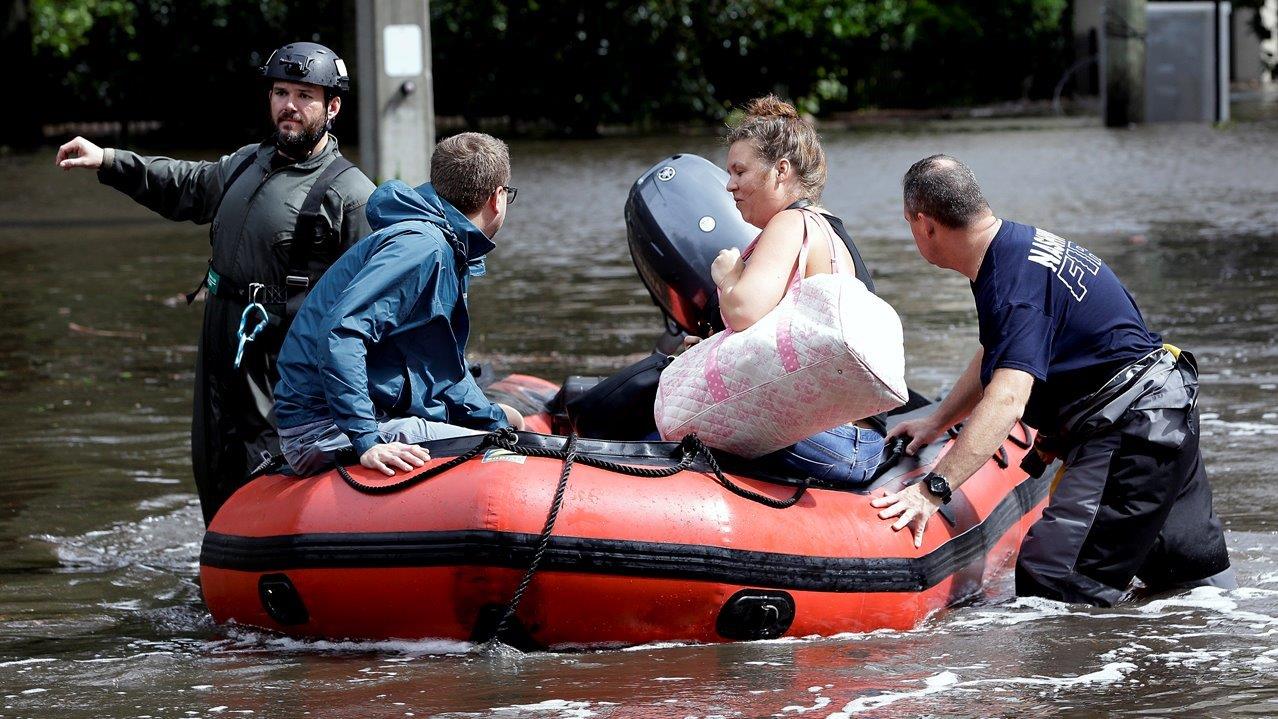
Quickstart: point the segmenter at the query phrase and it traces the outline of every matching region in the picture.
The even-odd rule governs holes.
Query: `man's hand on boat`
[[[360,462],[363,467],[377,470],[388,476],[394,476],[396,470],[408,471],[423,466],[430,458],[429,451],[420,446],[395,442],[373,445],[361,456]]]
[[[929,520],[942,504],[941,500],[924,489],[922,483],[916,483],[896,493],[888,494],[870,501],[873,507],[884,508],[877,515],[884,520],[899,517],[891,526],[895,532],[913,524],[913,540],[916,548],[921,547],[924,531]]]
[[[373,445],[360,458],[360,464],[367,468],[377,470],[388,476],[394,476],[396,470],[409,471],[423,466],[430,458],[429,451],[421,446],[394,442]],[[508,405],[497,403],[504,413],[509,424],[516,430],[522,430],[526,427],[522,414]]]
[[[916,483],[898,492],[885,495],[871,500],[871,505],[882,510],[877,515],[884,520],[899,517],[891,526],[897,532],[913,523],[913,540],[916,548],[921,547],[924,531],[931,516],[938,510],[942,503],[940,499],[925,490],[921,483]],[[937,424],[935,412],[929,416],[901,422],[892,428],[887,435],[889,440],[898,437],[905,437],[909,439],[905,452],[913,456],[945,433],[947,426]]]
[[[65,171],[74,168],[95,169],[101,168],[104,158],[104,149],[84,138],[79,136],[61,146],[55,159],[55,163]]]

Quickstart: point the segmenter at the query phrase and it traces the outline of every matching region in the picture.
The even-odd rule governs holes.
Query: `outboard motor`
[[[721,250],[733,247],[744,249],[761,230],[744,221],[726,189],[728,173],[705,158],[692,154],[677,154],[660,161],[639,177],[629,193],[624,212],[632,258],[642,280],[670,323],[687,333],[704,337],[723,328],[716,287],[711,277],[710,265]]]

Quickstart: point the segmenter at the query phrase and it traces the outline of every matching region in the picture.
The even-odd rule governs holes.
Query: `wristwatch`
[[[924,477],[921,482],[931,494],[940,499],[943,504],[947,504],[951,501],[952,495],[952,489],[947,479],[933,471]]]

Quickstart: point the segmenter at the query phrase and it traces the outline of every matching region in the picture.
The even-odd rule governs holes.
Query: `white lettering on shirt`
[[[1102,263],[1098,257],[1083,247],[1037,227],[1027,259],[1052,271],[1069,290],[1076,301],[1082,301],[1088,291],[1083,280],[1098,273]]]

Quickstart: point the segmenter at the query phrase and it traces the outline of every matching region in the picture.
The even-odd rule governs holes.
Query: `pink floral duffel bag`
[[[907,401],[902,326],[894,308],[868,290],[850,271],[801,277],[809,253],[806,222],[805,237],[790,287],[776,308],[743,332],[723,331],[687,349],[661,373],[654,413],[662,439],[676,440],[695,432],[706,444],[750,459],[790,446],[816,433],[896,407]],[[834,238],[828,227],[823,227],[832,243]]]

